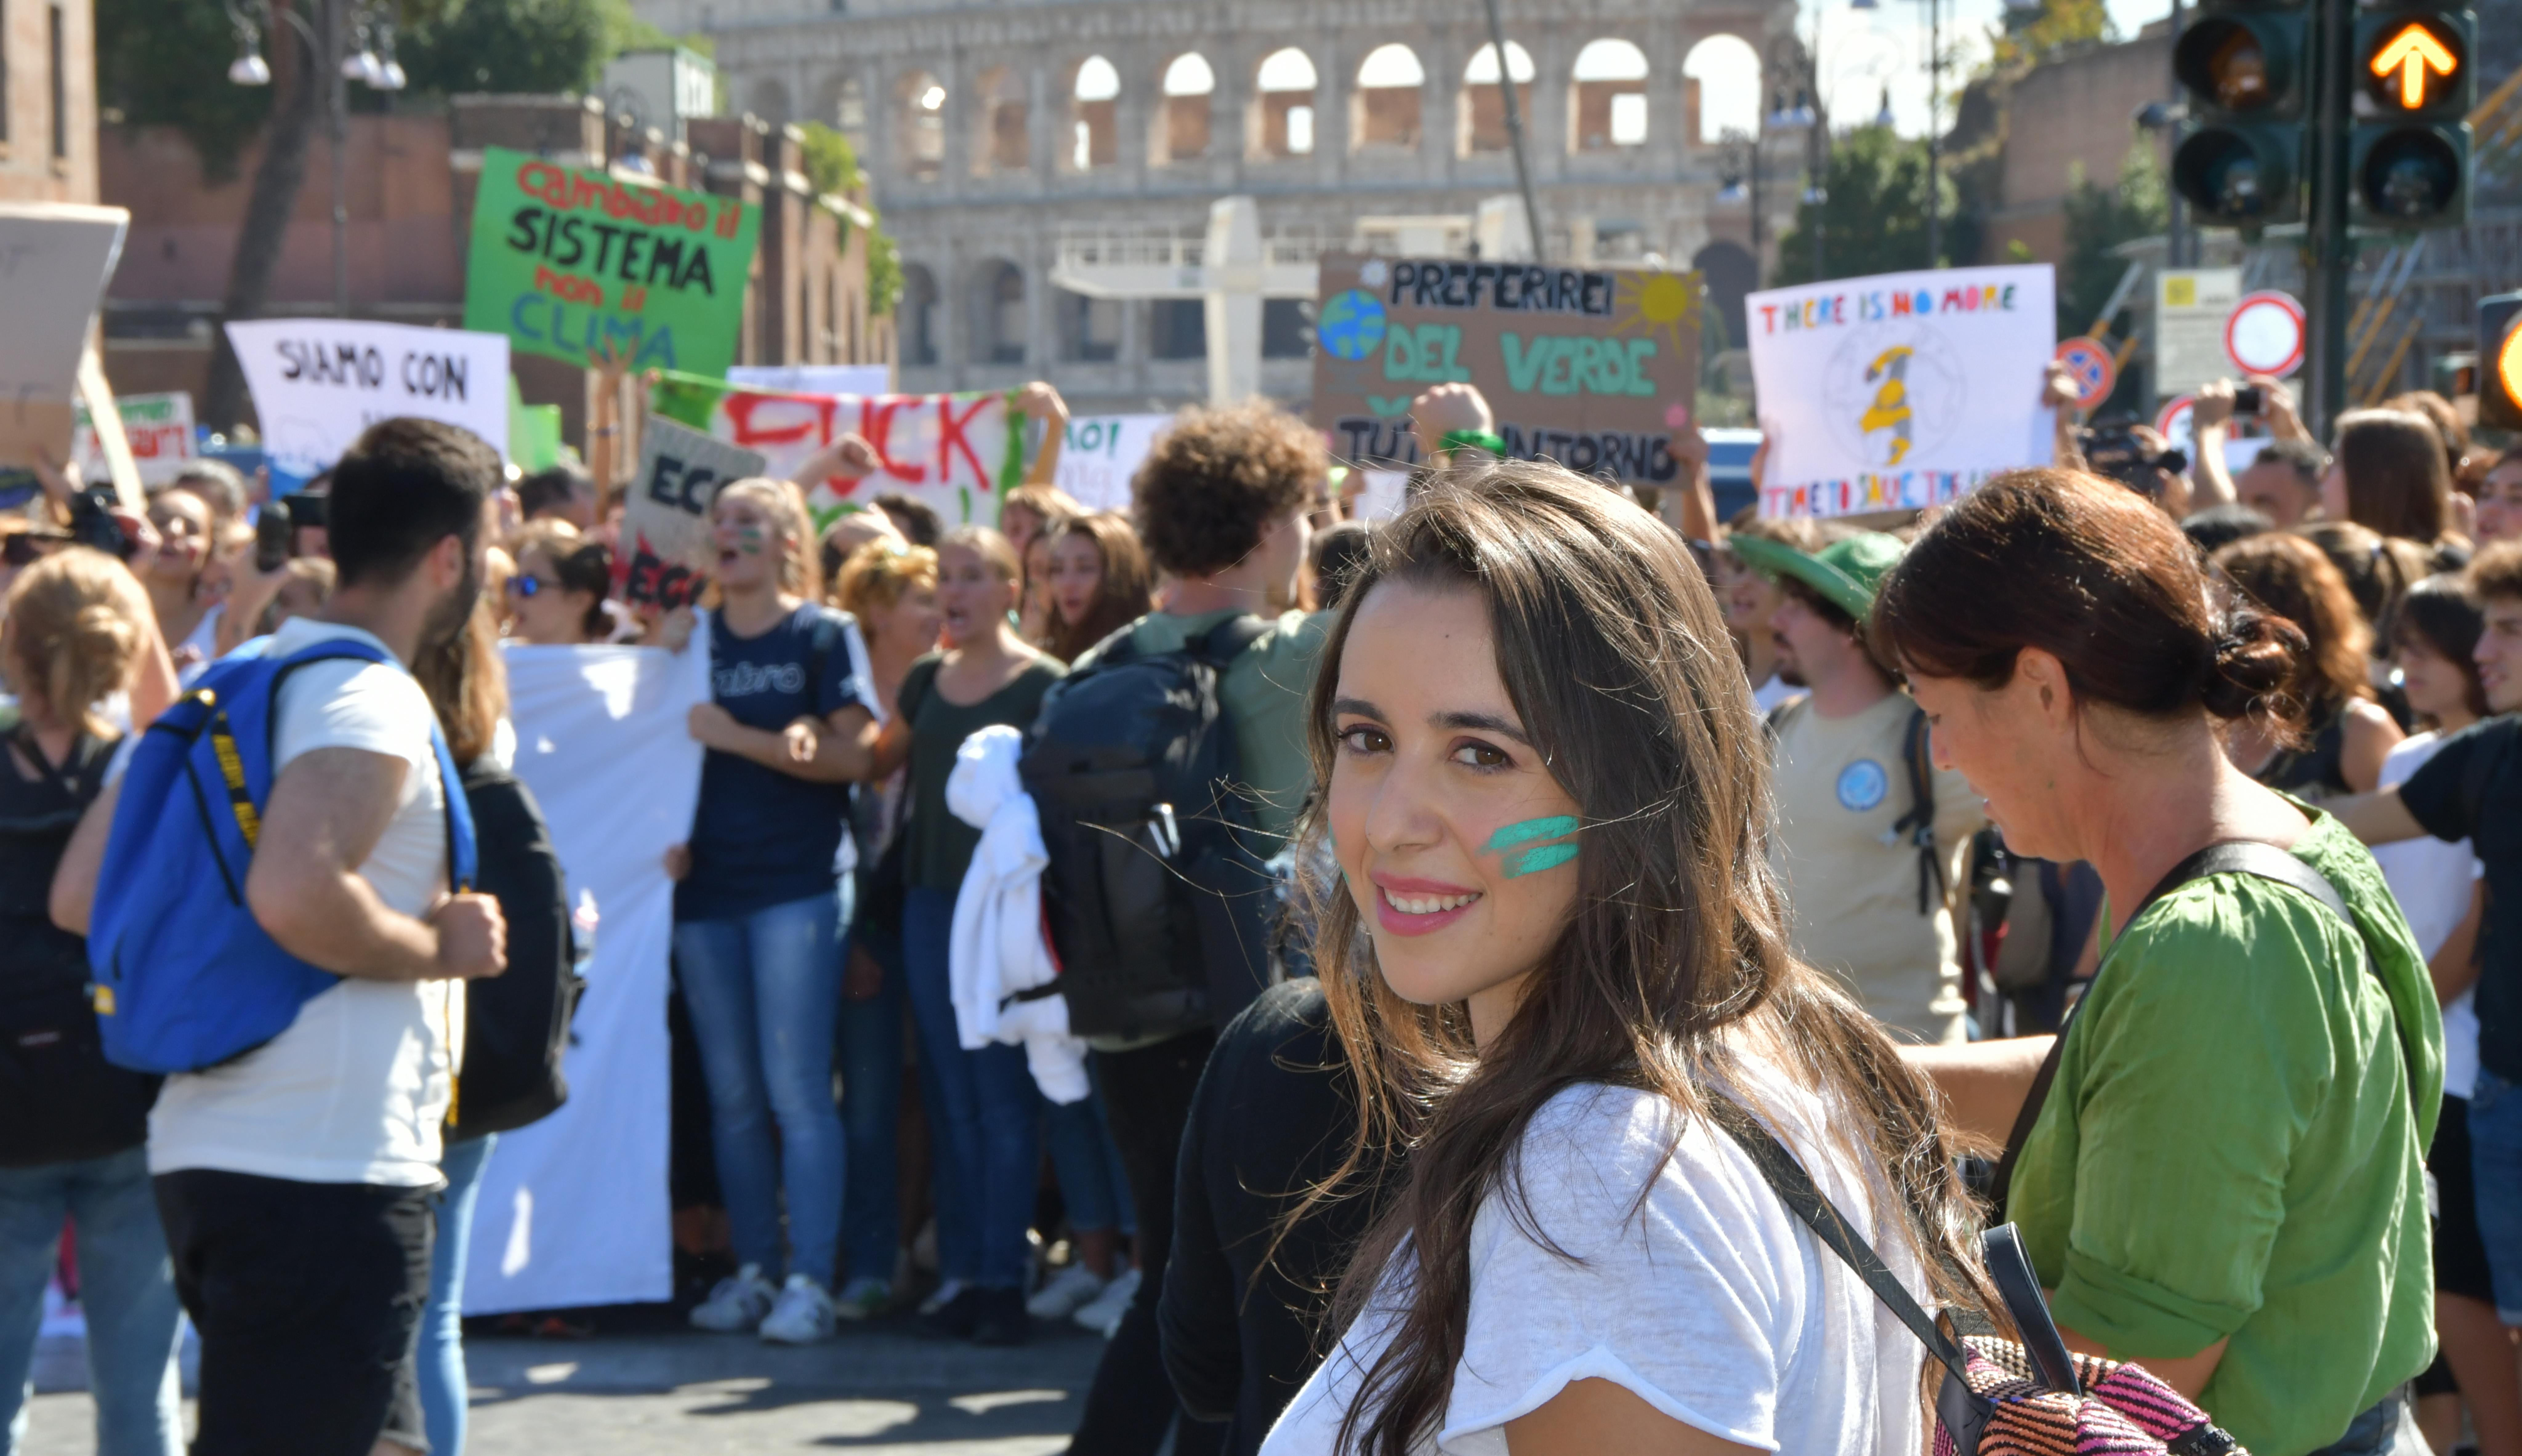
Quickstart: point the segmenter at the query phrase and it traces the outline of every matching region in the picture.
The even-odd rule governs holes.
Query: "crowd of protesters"
[[[711,587],[697,614],[620,599],[621,499],[575,466],[503,482],[495,455],[460,430],[394,420],[286,502],[207,462],[160,487],[95,550],[59,499],[2,525],[0,898],[9,1027],[70,1026],[86,1055],[0,1065],[38,1112],[0,1134],[0,1447],[14,1449],[45,1283],[76,1279],[104,1453],[175,1451],[178,1308],[203,1339],[198,1452],[463,1449],[461,1284],[472,1202],[498,1138],[557,1103],[543,1087],[450,1122],[454,1074],[560,1045],[579,932],[535,804],[512,777],[501,645],[705,653],[711,696],[677,726],[705,750],[690,835],[668,854],[677,1033],[696,1071],[676,1180],[724,1215],[677,1220],[693,1328],[806,1345],[873,1320],[996,1346],[1068,1320],[1108,1337],[1071,1446],[1082,1453],[1922,1449],[1939,1418],[1904,1301],[2143,1367],[2260,1456],[2522,1454],[2522,454],[2494,457],[2431,396],[2350,413],[2316,443],[2278,381],[2202,390],[2194,464],[2150,431],[2059,432],[2055,466],[2001,475],[1924,522],[1714,521],[1700,450],[1661,497],[1506,459],[1476,390],[1445,385],[1413,406],[1432,452],[1393,520],[1358,522],[1317,431],[1268,404],[1184,412],[1137,471],[1127,512],[1090,511],[1050,485],[1051,448],[983,527],[894,493],[818,524],[799,481],[732,481],[710,505]],[[117,807],[140,729],[252,661],[271,660],[269,779],[238,902],[281,953],[338,978],[265,1044],[161,1083],[98,1056],[86,943],[116,898]],[[1214,803],[1157,804],[1139,849],[1245,877],[1233,912],[1172,924],[1179,983],[1096,1014],[1089,966],[1064,964],[1076,1077],[1056,1076],[1038,1041],[972,1035],[970,927],[1005,872],[970,785],[1008,729],[1108,765],[1159,716],[1075,728],[1082,704],[1122,702],[1139,673],[1222,787]],[[1067,815],[1028,758],[1043,926],[1057,927]],[[1980,1231],[2010,1221],[2047,1297],[2032,1320],[1989,1280]],[[2236,474],[2225,442],[2246,400],[2269,438]],[[842,441],[812,468],[851,477],[872,454]],[[1815,1235],[1831,1208],[1873,1271]]]

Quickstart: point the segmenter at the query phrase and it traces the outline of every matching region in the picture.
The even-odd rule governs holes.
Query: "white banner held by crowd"
[[[632,647],[513,646],[503,653],[518,751],[514,770],[539,802],[565,873],[570,904],[591,892],[601,919],[564,1063],[570,1098],[554,1115],[500,1138],[483,1179],[462,1292],[468,1314],[667,1300],[673,1294],[670,1189],[671,1073],[667,1019],[673,887],[663,869],[667,847],[687,840],[698,794],[702,748],[684,729],[689,709],[710,699],[706,625],[684,653]]]
[[[509,348],[505,336],[334,318],[294,318],[230,323],[225,326],[255,401],[263,441],[277,471],[302,480],[331,466],[370,424],[410,415],[457,425],[478,435],[505,457],[507,445]]]
[[[1127,513],[1131,507],[1131,482],[1141,462],[1148,454],[1157,436],[1173,423],[1173,416],[1161,414],[1073,416],[1068,422],[1053,484],[1092,510]]]
[[[894,393],[893,370],[886,365],[842,364],[838,365],[731,365],[724,378],[732,385],[774,392],[824,395],[875,396]]]
[[[1751,294],[1745,303],[1759,413],[1770,443],[1759,511],[1763,517],[1834,516],[1918,508],[1952,500],[1993,473],[2049,459],[2051,416],[2039,403],[2043,372],[2055,350],[2054,274],[2048,264],[1933,270],[1840,280]]]

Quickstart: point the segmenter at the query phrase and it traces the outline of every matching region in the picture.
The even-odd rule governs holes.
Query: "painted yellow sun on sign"
[[[1613,306],[1613,333],[1625,335],[1637,333],[1662,337],[1677,354],[1699,333],[1704,288],[1702,275],[1696,271],[1682,273],[1630,271],[1618,272]]]

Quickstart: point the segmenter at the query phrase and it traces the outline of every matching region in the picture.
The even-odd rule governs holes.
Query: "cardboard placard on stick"
[[[1699,374],[1704,285],[1699,273],[1326,254],[1321,261],[1312,412],[1337,458],[1364,466],[1402,469],[1416,464],[1440,443],[1416,441],[1408,410],[1412,399],[1434,383],[1471,382],[1486,396],[1511,457],[1553,459],[1577,471],[1656,488],[1672,484],[1681,470],[1670,446],[1674,432],[1691,427]]]
[[[0,203],[0,466],[61,465],[69,461],[80,365],[103,290],[116,265],[130,216],[125,209],[46,203]]]
[[[665,418],[651,416],[642,428],[638,471],[626,497],[621,548],[615,555],[616,584],[625,602],[673,608],[689,605],[705,587],[715,558],[709,510],[720,484],[765,473],[767,463],[763,454],[725,443]]]

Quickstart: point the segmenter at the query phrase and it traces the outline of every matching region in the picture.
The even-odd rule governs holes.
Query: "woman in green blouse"
[[[2430,1254],[2422,1158],[2441,1095],[2441,1021],[2423,963],[2372,859],[2333,818],[2252,782],[2220,751],[2221,725],[2286,717],[2303,638],[2289,622],[2260,615],[2207,574],[2174,523],[2125,488],[2078,472],[2014,472],[1981,487],[1925,533],[1882,588],[1870,633],[1931,718],[1936,759],[1967,775],[2016,853],[2096,867],[2113,905],[2127,911],[2055,1057],[2054,1078],[2035,1104],[2034,1079],[2056,1037],[1909,1051],[1945,1090],[1955,1120],[1992,1142],[2020,1132],[2007,1203],[2073,1346],[2142,1364],[2191,1395],[2257,1456],[2425,1452],[2399,1389],[2433,1354]],[[2242,872],[2200,877],[2149,899],[2175,867],[2210,845],[2239,839],[2276,846],[2328,879],[2354,925],[2304,891]]]

